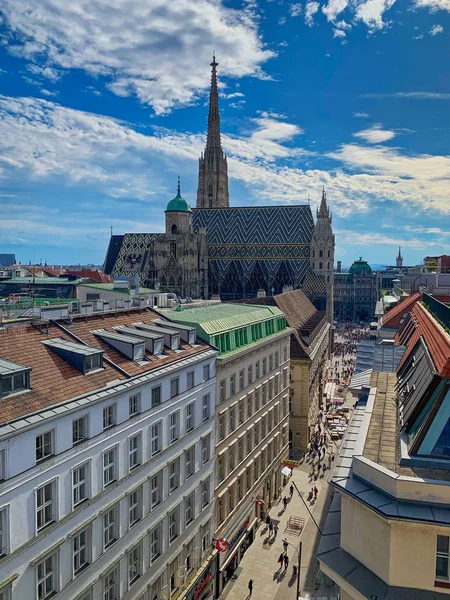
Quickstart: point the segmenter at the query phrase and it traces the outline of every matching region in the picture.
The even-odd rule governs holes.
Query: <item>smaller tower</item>
[[[193,229],[192,224],[192,210],[188,202],[181,196],[180,182],[180,178],[178,175],[177,195],[168,204],[165,212],[166,216],[166,234],[171,234],[192,233]]]
[[[403,258],[401,255],[401,248],[399,245],[399,249],[398,254],[396,258],[396,267],[398,268],[402,268],[403,264]]]

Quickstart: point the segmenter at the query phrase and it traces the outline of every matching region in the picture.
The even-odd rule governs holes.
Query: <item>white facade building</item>
[[[146,349],[133,360],[125,355],[147,340],[123,335],[126,348],[91,332],[101,329],[113,334],[121,324],[130,327],[137,321],[151,324],[161,317],[150,310],[92,317],[40,327],[18,325],[0,332],[0,537],[2,552],[0,559],[0,600],[45,600],[57,593],[60,600],[164,600],[181,594],[195,578],[210,553],[214,529],[215,364],[216,350],[199,341],[191,345],[182,342],[177,350],[164,347],[164,355],[154,356]]]

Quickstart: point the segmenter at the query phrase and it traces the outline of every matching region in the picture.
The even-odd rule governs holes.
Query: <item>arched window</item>
[[[177,254],[176,242],[170,242],[170,255],[176,258]],[[174,282],[172,286],[173,288],[174,284]]]
[[[314,259],[315,256],[315,251],[314,249],[312,253]]]
[[[171,232],[172,234],[176,234],[178,233],[178,229],[176,224],[173,224],[171,228]]]
[[[323,257],[323,252],[321,249],[319,252],[319,257]]]
[[[330,277],[331,276],[327,275],[327,283],[331,282],[330,281]]]
[[[323,264],[322,266],[322,262],[319,262],[319,270],[322,270]]]
[[[315,268],[315,262],[313,262],[312,265],[313,271]]]
[[[330,248],[328,251],[328,257],[329,259],[331,255],[330,252]]]
[[[327,266],[327,270],[331,269],[330,268],[330,264],[328,261]]]

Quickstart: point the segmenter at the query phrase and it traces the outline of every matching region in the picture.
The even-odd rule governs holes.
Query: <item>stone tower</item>
[[[191,233],[193,232],[192,221],[192,210],[188,202],[181,196],[180,181],[180,177],[178,177],[177,195],[168,204],[165,212],[166,218],[166,234],[174,234]]]
[[[317,211],[317,218],[312,237],[311,244],[310,264],[312,271],[324,281],[326,292],[326,297],[322,298],[316,297],[313,302],[319,310],[326,311],[329,322],[333,324],[334,314],[334,261],[335,239],[332,229],[332,217],[327,204],[325,191],[323,188],[320,207]]]
[[[199,172],[197,198],[196,208],[225,208],[229,207],[227,159],[222,149],[220,134],[220,120],[218,96],[217,77],[216,67],[219,66],[213,55],[213,60],[211,64],[212,69],[210,98],[206,147],[199,160]]]
[[[402,268],[403,264],[403,258],[401,255],[401,248],[399,245],[399,249],[398,254],[396,258],[396,267],[398,268]]]

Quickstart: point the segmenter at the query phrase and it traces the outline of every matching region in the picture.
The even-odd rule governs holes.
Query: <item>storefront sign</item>
[[[199,578],[186,596],[186,600],[198,600],[209,585],[210,584],[212,585],[216,571],[215,567],[216,565],[216,561],[213,561],[203,572]]]
[[[239,529],[228,542],[228,549],[232,549],[237,543],[247,528],[250,523],[250,516],[247,516],[245,520]]]
[[[287,466],[292,469],[292,468],[297,467],[301,464],[300,463],[299,461],[284,459],[281,461],[284,466]]]
[[[227,550],[228,548],[228,543],[227,541],[223,539],[218,539],[220,540],[216,540],[215,545],[216,549],[220,552],[223,552]]]

